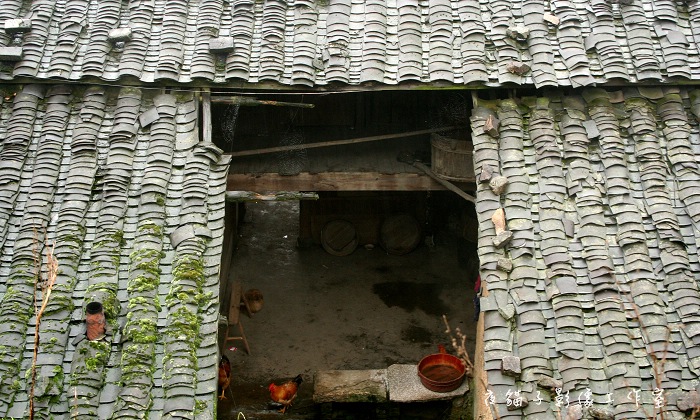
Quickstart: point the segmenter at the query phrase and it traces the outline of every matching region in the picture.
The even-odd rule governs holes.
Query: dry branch
[[[31,381],[29,393],[29,419],[34,419],[34,397],[36,382],[36,369],[40,340],[40,335],[39,335],[41,320],[43,314],[49,301],[52,289],[56,279],[58,268],[58,264],[56,259],[53,254],[53,246],[47,249],[46,254],[47,260],[46,264],[47,270],[46,280],[42,282],[41,267],[41,257],[38,248],[38,240],[35,234],[34,255],[35,265],[36,271],[34,287],[34,297],[35,303],[34,307],[36,320],[35,324],[33,357],[31,369]],[[40,287],[41,289],[41,303],[38,302],[38,293]]]
[[[468,377],[472,377],[474,367],[467,352],[466,347],[466,337],[461,331],[458,326],[455,330],[455,335],[453,335],[452,331],[447,319],[446,315],[443,314],[442,318],[447,330],[444,332],[449,335],[451,340],[452,347],[457,352],[457,356],[461,358],[465,365],[465,372]]]

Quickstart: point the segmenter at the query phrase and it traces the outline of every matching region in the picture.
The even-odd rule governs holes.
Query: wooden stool
[[[233,283],[228,318],[228,323],[226,329],[226,335],[225,342],[239,340],[243,342],[247,354],[250,354],[250,348],[241,323],[240,316],[240,311],[242,306],[245,307],[249,314],[251,313],[248,303],[242,291],[242,286],[240,281],[236,279],[235,280],[231,274],[230,279]],[[229,336],[230,328],[237,325],[238,329],[239,335],[235,336]]]

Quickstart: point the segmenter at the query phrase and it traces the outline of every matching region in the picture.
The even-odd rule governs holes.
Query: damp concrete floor
[[[470,253],[455,223],[445,223],[428,239],[411,252],[402,256],[389,255],[380,247],[358,247],[351,255],[339,257],[326,253],[320,245],[302,248],[297,245],[299,227],[297,202],[262,202],[248,204],[232,264],[235,275],[240,279],[244,290],[258,288],[264,296],[263,309],[251,316],[241,315],[241,321],[251,349],[248,355],[240,341],[228,342],[223,349],[232,364],[232,384],[226,399],[218,404],[218,419],[245,420],[272,418],[305,419],[320,418],[312,399],[314,373],[325,370],[343,370],[384,369],[393,364],[417,364],[422,357],[437,352],[440,343],[452,352],[450,337],[446,332],[442,316],[446,316],[452,329],[459,328],[467,337],[467,346],[473,360],[475,338],[473,269],[475,256]],[[288,413],[282,415],[270,404],[267,386],[272,381],[279,383],[293,378],[300,373],[304,379],[297,398]],[[440,412],[450,409],[444,403],[423,403],[411,410],[411,416],[401,415],[402,407],[391,408],[389,418],[415,418],[440,419]],[[377,407],[357,405],[341,418],[372,419]]]

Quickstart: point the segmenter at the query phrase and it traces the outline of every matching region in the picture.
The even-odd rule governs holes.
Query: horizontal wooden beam
[[[261,194],[249,191],[226,191],[226,201],[232,202],[263,201],[287,201],[310,200],[318,200],[319,198],[318,194],[313,192],[280,191],[267,194]]]
[[[326,172],[322,173],[302,173],[293,176],[281,175],[275,173],[253,174],[228,174],[227,189],[231,191],[243,190],[260,192],[267,191],[401,191],[413,191],[446,190],[445,187],[425,174],[415,173],[385,174],[374,172]],[[465,182],[455,184],[462,188],[475,189],[474,183]]]
[[[399,84],[387,84],[375,82],[366,82],[359,84],[347,84],[335,83],[310,87],[303,87],[270,81],[262,81],[254,83],[249,83],[244,81],[228,80],[224,87],[215,83],[194,83],[199,87],[209,86],[217,93],[241,92],[250,92],[261,91],[261,94],[268,94],[272,92],[276,95],[282,94],[323,94],[339,92],[348,93],[386,91],[424,91],[428,90],[445,91],[493,90],[493,87],[479,83],[475,83],[467,85],[459,83],[457,84],[445,81],[437,81],[428,83],[411,81],[403,82]]]
[[[214,96],[210,98],[212,103],[220,103],[232,105],[247,106],[254,106],[265,105],[272,106],[291,107],[310,108],[314,108],[315,104],[305,103],[301,103],[285,102],[273,100],[261,100],[253,97],[235,96]]]

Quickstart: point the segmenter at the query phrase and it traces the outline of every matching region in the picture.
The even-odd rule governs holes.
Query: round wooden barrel
[[[420,242],[422,235],[421,226],[414,216],[407,214],[398,214],[386,218],[382,224],[380,231],[380,244],[386,252],[392,255],[404,255],[414,250]]]
[[[350,255],[356,248],[358,244],[358,239],[356,230],[353,224],[345,220],[333,220],[326,223],[322,229],[321,234],[321,243],[324,249],[329,253],[333,255],[340,256]]]

